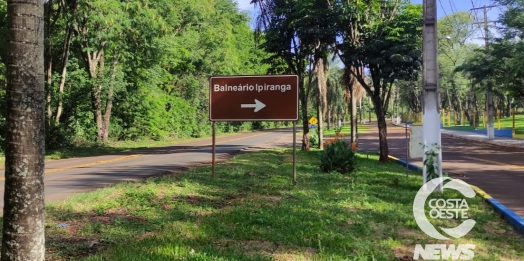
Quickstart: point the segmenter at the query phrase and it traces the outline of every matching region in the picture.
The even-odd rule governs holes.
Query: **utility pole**
[[[488,139],[491,140],[495,138],[494,131],[494,107],[492,89],[493,81],[489,78],[487,80],[486,104],[488,114],[487,135]],[[475,23],[476,24],[484,24],[484,35],[486,54],[488,60],[490,56],[489,53],[489,33],[487,12],[492,8],[497,6],[485,6],[477,8],[473,8],[470,10],[474,11],[482,9],[483,11],[483,15],[484,21]],[[490,77],[492,76],[487,76]]]
[[[434,151],[438,153],[437,167],[440,180],[439,190],[442,191],[442,158],[441,139],[440,126],[439,103],[438,77],[437,48],[438,41],[437,36],[437,9],[436,0],[423,0],[424,10],[423,45],[423,99],[424,103],[423,112],[423,126],[424,152],[424,162],[426,159],[428,151]],[[424,166],[423,171],[423,186],[426,187],[428,167]]]

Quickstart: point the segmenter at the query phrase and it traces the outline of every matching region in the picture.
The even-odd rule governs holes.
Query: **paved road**
[[[189,142],[173,146],[136,150],[112,155],[55,160],[46,162],[45,188],[45,201],[61,200],[73,194],[107,186],[125,180],[135,180],[157,175],[175,172],[188,167],[211,163],[211,139],[194,142]],[[223,160],[240,151],[272,147],[292,147],[292,130],[288,129],[237,134],[225,137],[217,137],[216,156],[217,161]],[[4,180],[3,174],[0,178],[0,214],[3,210]],[[0,173],[5,173],[4,169],[0,169]]]
[[[493,145],[452,137],[448,135],[442,134],[443,162],[443,169],[448,172],[450,176],[458,178],[477,186],[486,192],[520,216],[524,218],[524,149],[511,148]],[[405,129],[401,127],[388,126],[388,138],[389,154],[403,160],[406,160],[406,148]],[[363,150],[374,151],[379,151],[378,140],[378,133],[377,128],[373,125],[369,125],[370,133],[359,135],[359,148]],[[410,157],[409,162],[422,167],[422,158],[411,159]]]

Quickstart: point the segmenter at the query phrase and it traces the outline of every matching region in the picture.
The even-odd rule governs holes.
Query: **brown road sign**
[[[298,75],[269,75],[265,76],[234,76],[210,77],[210,121],[294,121],[298,119]]]

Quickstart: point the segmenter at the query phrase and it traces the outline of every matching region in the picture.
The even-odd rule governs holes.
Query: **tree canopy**
[[[249,26],[249,15],[239,9],[233,0],[160,0],[150,1],[78,0],[64,1],[50,0],[45,2],[45,47],[48,148],[98,140],[104,142],[110,139],[161,139],[167,137],[198,137],[210,133],[211,127],[208,116],[208,78],[214,75],[248,75],[265,74],[268,68],[263,60],[268,57],[258,48],[254,40],[254,32]],[[4,102],[5,78],[4,52],[5,37],[0,37],[0,101]],[[5,1],[0,1],[0,34],[5,36]],[[217,127],[223,131],[249,127],[245,124],[239,126],[221,122]],[[3,128],[3,117],[0,117],[0,124]]]

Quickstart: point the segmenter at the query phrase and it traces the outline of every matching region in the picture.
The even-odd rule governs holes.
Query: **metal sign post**
[[[214,120],[212,123],[212,176],[213,178],[216,177],[215,168],[215,163],[216,145],[216,125]]]
[[[409,170],[408,166],[409,162],[408,163],[409,155],[409,148],[408,131],[408,125],[409,124],[405,123],[405,129],[406,145],[406,177],[410,176],[409,175]]]
[[[296,184],[296,121],[293,121],[293,184]]]

